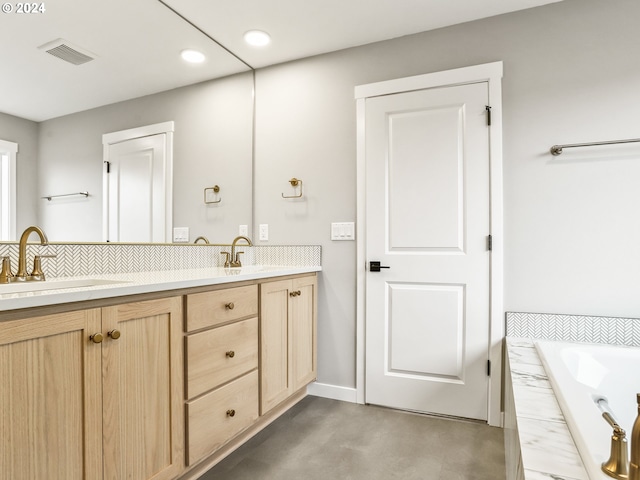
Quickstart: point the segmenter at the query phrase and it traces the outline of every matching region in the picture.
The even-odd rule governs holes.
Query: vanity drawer
[[[187,336],[186,344],[187,360],[187,398],[192,398],[231,380],[253,369],[258,367],[258,318],[252,318]]]
[[[187,403],[188,441],[188,464],[192,465],[204,456],[216,450],[238,433],[251,425],[258,417],[258,372],[255,370],[242,377],[194,401]]]
[[[258,304],[257,285],[248,285],[250,286],[232,288],[187,295],[187,310],[186,331],[192,331],[213,326],[230,321],[251,316],[257,316],[258,310]]]

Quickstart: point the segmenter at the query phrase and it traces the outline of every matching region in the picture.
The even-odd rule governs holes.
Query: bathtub
[[[612,479],[601,471],[600,464],[609,458],[612,429],[602,417],[602,412],[596,403],[598,399],[605,398],[610,410],[626,433],[629,442],[631,429],[637,413],[636,393],[640,392],[640,348],[618,346],[546,341],[536,341],[535,344],[575,443],[591,480]]]

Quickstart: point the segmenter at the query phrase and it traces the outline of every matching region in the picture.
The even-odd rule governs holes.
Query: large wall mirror
[[[0,78],[0,139],[18,143],[17,168],[17,233],[33,222],[42,226],[51,241],[103,241],[103,134],[167,122],[174,122],[173,145],[173,227],[189,227],[189,241],[203,235],[213,243],[228,243],[238,234],[239,225],[252,225],[253,73],[249,67],[184,18],[157,0],[90,2],[83,0],[58,0],[54,3],[44,3],[41,12],[27,14],[3,13],[3,41],[0,45],[0,60],[3,72]],[[185,49],[195,49],[205,54],[205,62],[198,64],[186,64],[179,54]],[[214,203],[205,203],[205,188],[219,186]],[[60,196],[76,192],[88,192],[89,196]]]

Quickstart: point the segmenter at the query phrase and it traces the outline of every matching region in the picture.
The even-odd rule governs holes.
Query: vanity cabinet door
[[[260,344],[261,414],[263,415],[294,393],[316,378],[316,298],[317,282],[315,274],[293,279],[262,283],[260,287]]]
[[[101,345],[90,340],[90,336],[101,331],[100,309],[88,310],[9,321],[0,322],[0,439],[0,478],[15,480],[45,479],[50,480],[93,480],[102,478],[102,432]]]
[[[102,309],[103,330],[105,334],[103,345],[103,392],[104,478],[111,480],[127,479],[136,480],[161,480],[176,478],[184,466],[183,353],[182,332],[182,297],[168,298],[113,306]]]
[[[317,376],[317,352],[316,347],[317,325],[316,320],[317,314],[316,310],[317,302],[316,296],[317,288],[317,279],[315,275],[293,279],[292,291],[296,293],[291,299],[291,304],[292,368],[292,380],[294,392],[315,380]]]

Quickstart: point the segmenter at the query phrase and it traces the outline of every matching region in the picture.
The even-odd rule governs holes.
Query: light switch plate
[[[260,224],[259,227],[259,240],[262,241],[268,241],[269,235],[269,231],[268,224]]]
[[[331,224],[331,240],[338,241],[351,241],[355,240],[355,226],[354,222],[336,222]]]
[[[178,243],[188,243],[189,241],[189,227],[175,227],[173,230],[173,242]]]
[[[248,236],[248,225],[239,225],[239,229],[238,234],[242,236]]]

